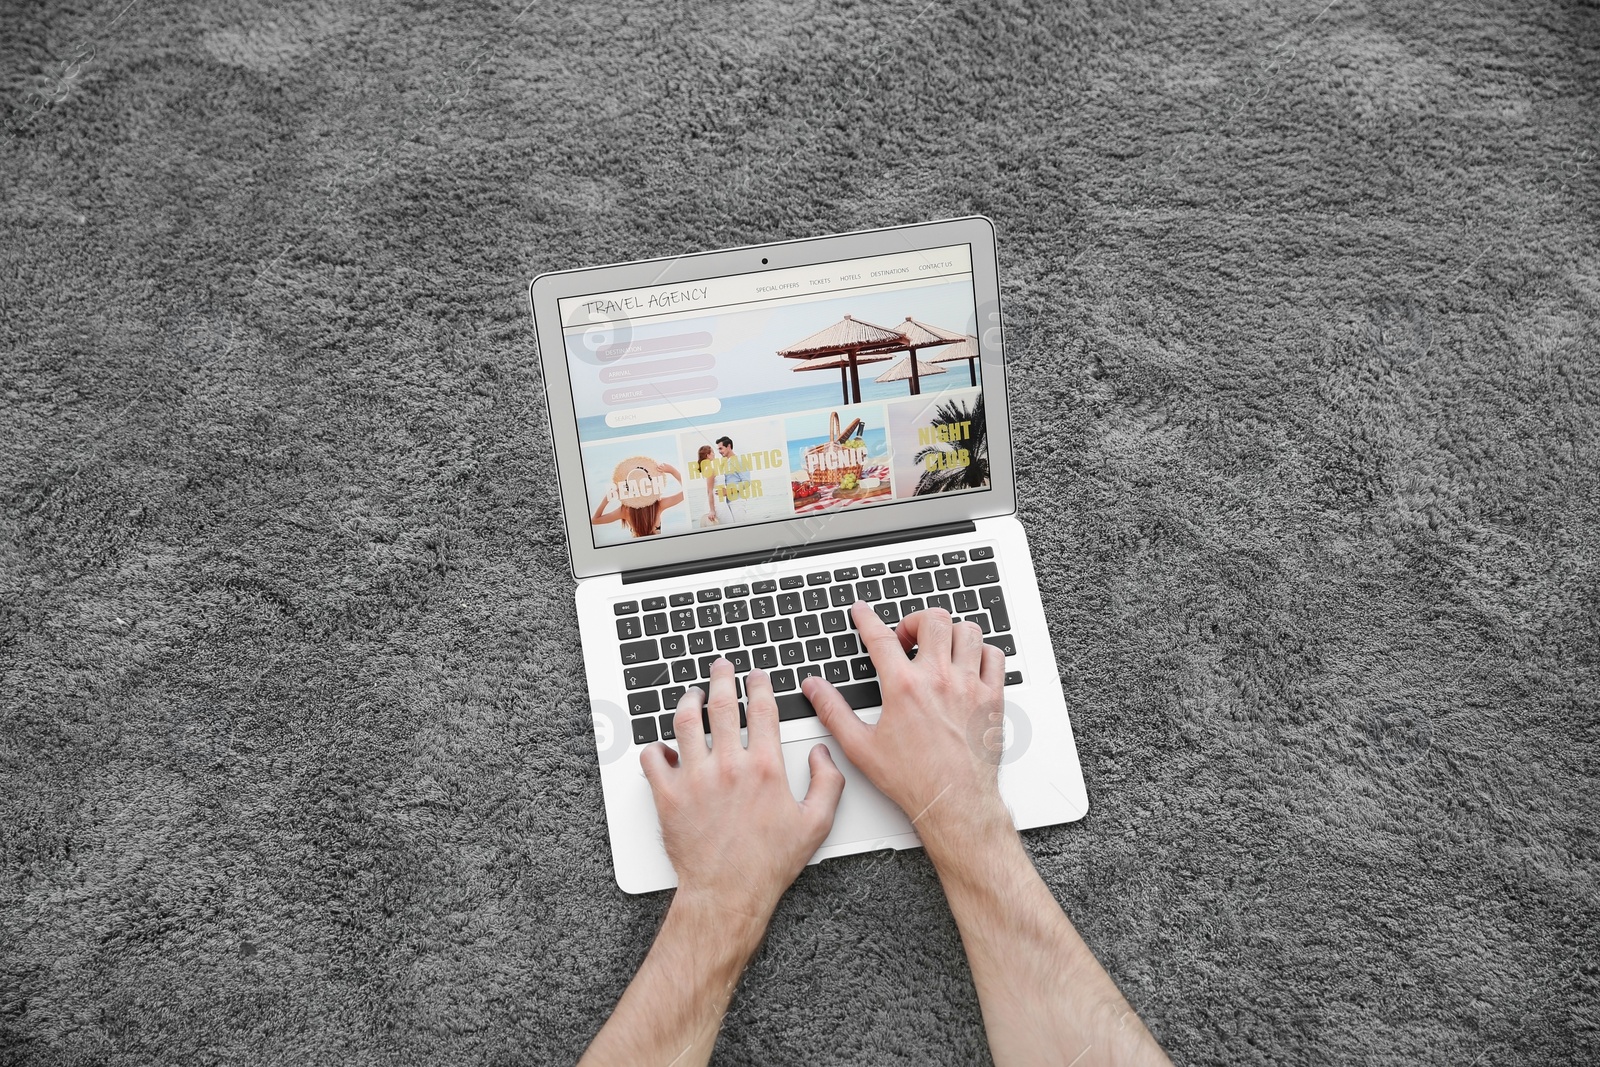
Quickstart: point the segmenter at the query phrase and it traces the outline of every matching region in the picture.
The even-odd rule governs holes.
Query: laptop
[[[799,690],[808,673],[827,677],[869,723],[881,714],[879,685],[847,609],[865,599],[887,624],[934,605],[976,623],[1007,656],[1000,790],[1019,830],[1069,822],[1087,814],[1087,797],[1027,540],[1014,512],[1016,496],[993,226],[973,217],[544,274],[529,285],[559,488],[616,881],[629,894],[676,885],[639,757],[645,745],[675,744],[672,715],[686,687],[707,685],[712,662],[726,656],[740,679],[754,667],[768,671],[778,701],[785,766],[797,800],[808,788],[807,752],[823,742],[848,780],[831,833],[811,860],[920,844],[909,819],[849,762]]]

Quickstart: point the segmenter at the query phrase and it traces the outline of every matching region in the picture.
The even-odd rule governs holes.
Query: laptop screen
[[[819,512],[885,507],[930,494],[986,492],[989,488],[988,452],[971,246],[958,245],[565,298],[558,303],[594,547],[775,522]]]

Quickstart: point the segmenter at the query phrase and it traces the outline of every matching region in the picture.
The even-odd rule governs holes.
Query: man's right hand
[[[858,630],[874,664],[883,696],[883,711],[877,724],[865,724],[828,681],[808,677],[802,690],[847,756],[881,791],[900,806],[926,840],[929,832],[1003,819],[1010,825],[998,791],[998,767],[1003,747],[1004,653],[983,641],[980,628],[969,621],[953,625],[949,613],[934,608],[907,616],[893,631],[881,621],[867,603],[858,601],[851,609]]]

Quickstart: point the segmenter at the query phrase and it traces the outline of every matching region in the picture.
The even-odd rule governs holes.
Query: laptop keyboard
[[[782,722],[816,715],[799,689],[809,675],[825,677],[856,710],[882,704],[875,668],[860,641],[848,609],[857,600],[867,601],[890,627],[916,611],[937,606],[979,626],[986,642],[1002,649],[1008,657],[1017,653],[992,545],[851,566],[804,571],[779,577],[616,602],[614,608],[634,744],[674,739],[673,712],[688,686],[707,688],[713,662],[725,656],[734,666],[742,727],[745,723],[743,675],[755,667],[768,672]],[[1022,682],[1020,670],[1006,672],[1006,685]]]

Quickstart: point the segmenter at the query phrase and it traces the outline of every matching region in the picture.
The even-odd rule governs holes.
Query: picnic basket
[[[863,420],[857,419],[841,432],[839,413],[831,411],[828,440],[805,450],[804,459],[807,477],[814,483],[820,485],[837,486],[847,473],[860,478],[866,455],[866,448],[848,448],[845,444],[856,432],[864,432]]]

